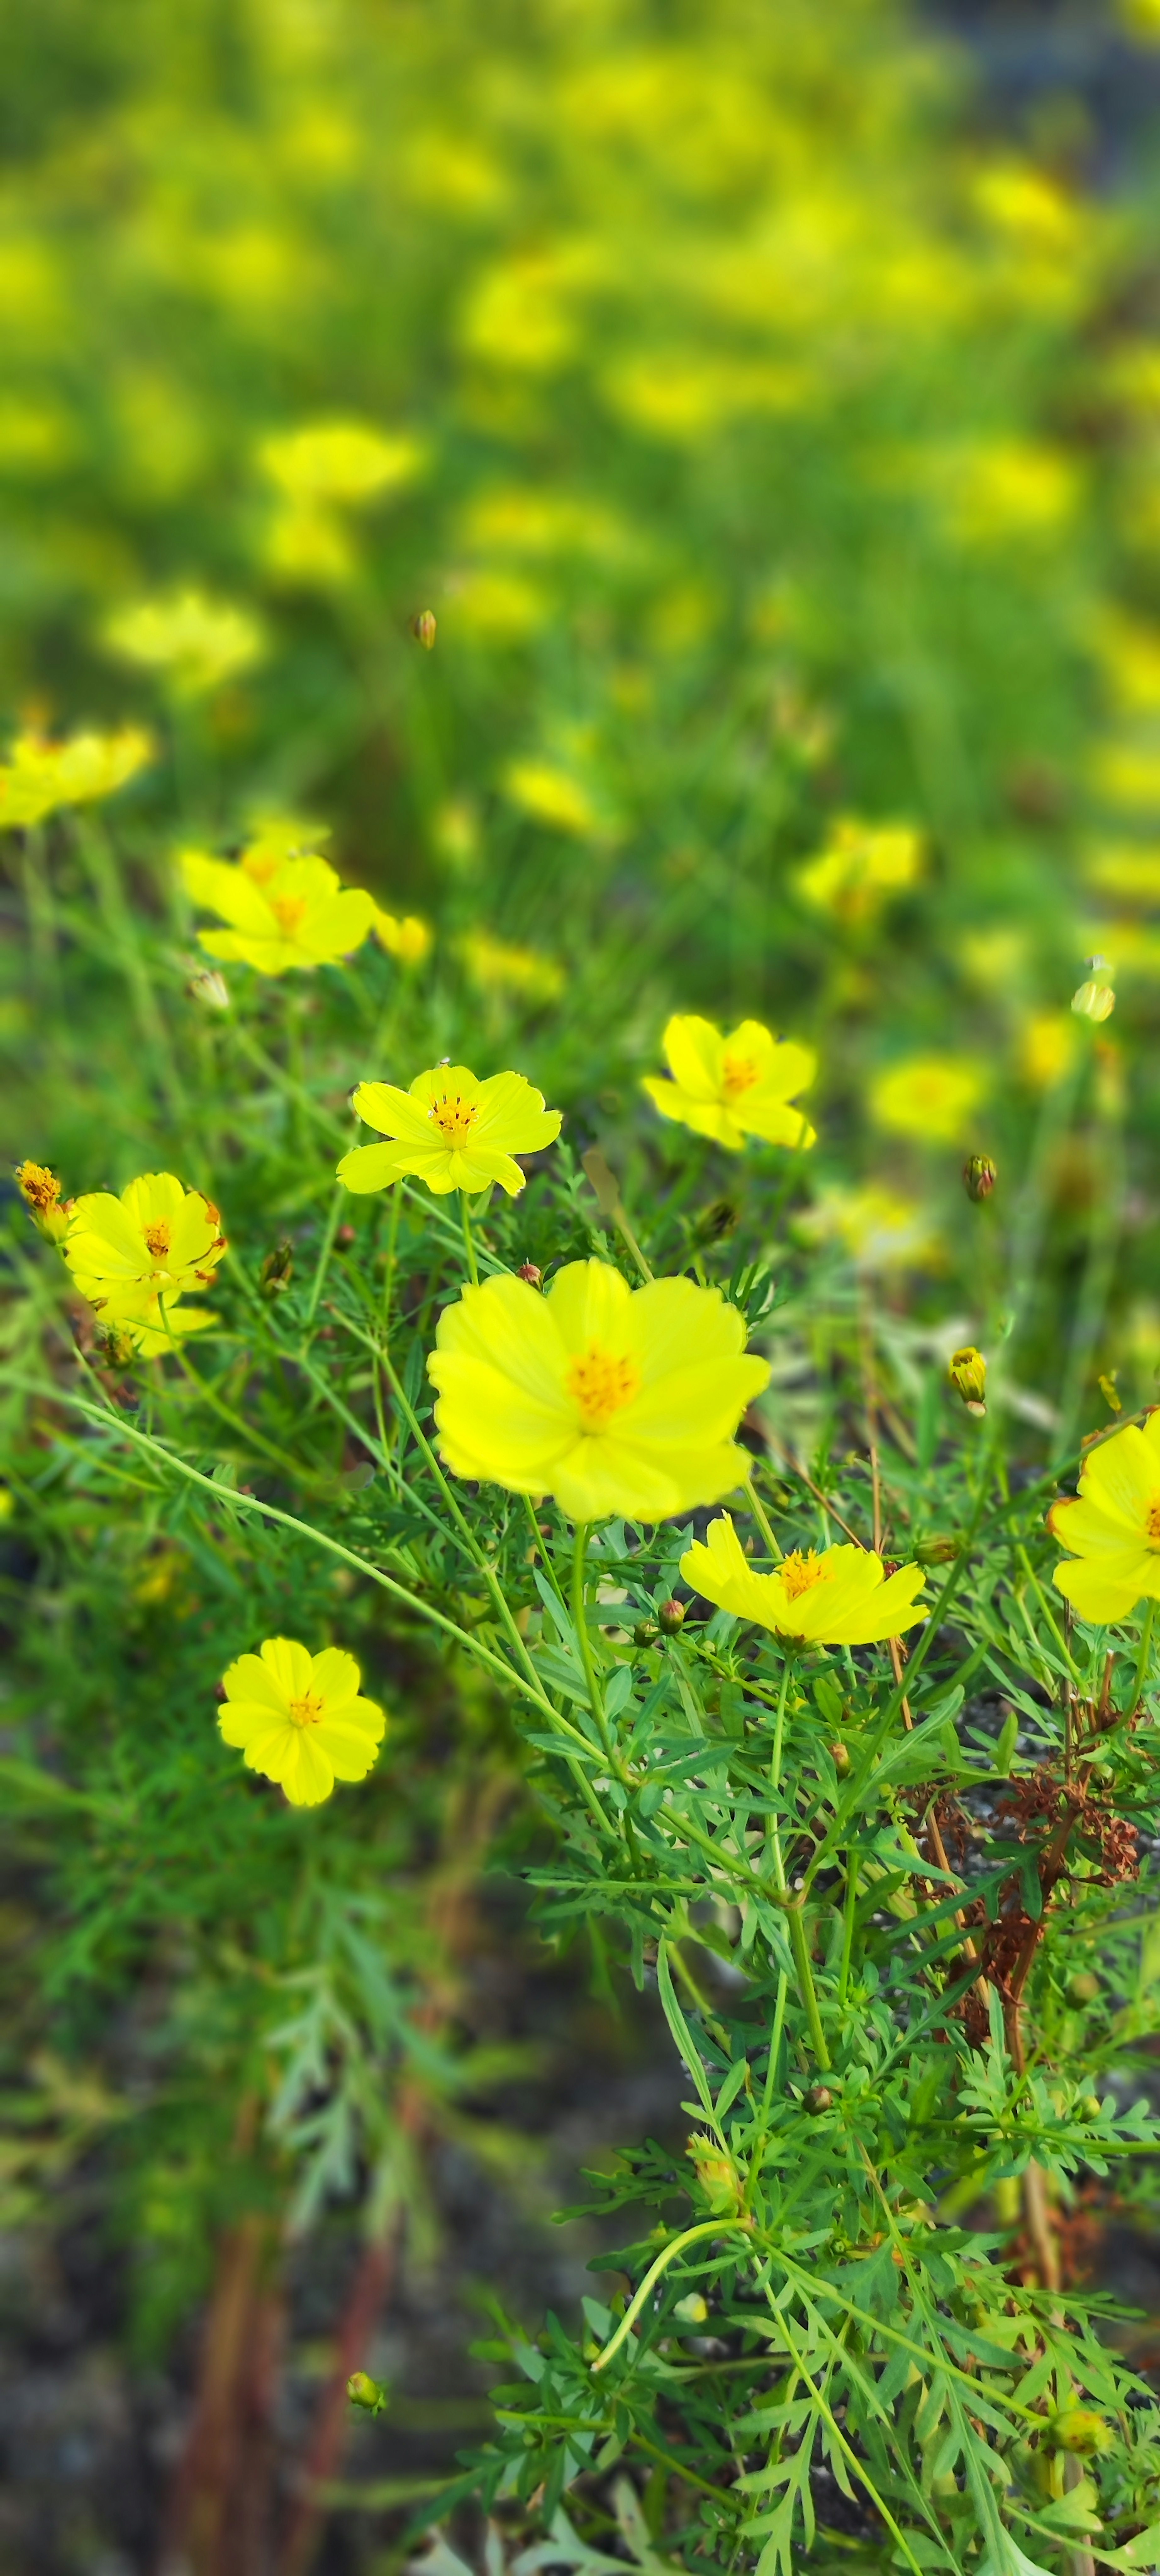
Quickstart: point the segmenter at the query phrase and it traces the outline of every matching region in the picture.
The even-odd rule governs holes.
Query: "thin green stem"
[[[674,2260],[691,2245],[707,2238],[732,2233],[751,2234],[752,2222],[746,2217],[731,2219],[726,2217],[700,2222],[685,2230],[665,2247],[650,2267],[613,2335],[590,2366],[593,2377],[607,2367],[626,2341],[657,2283]]]
[[[469,1279],[473,1286],[479,1287],[479,1276],[470,1218],[467,1191],[461,1190],[459,1194],[460,1200],[464,1243]]]
[[[792,1656],[788,1652],[784,1655],[775,1717],[774,1736],[770,1762],[770,1791],[772,1800],[780,1794],[780,1785],[787,1697],[792,1665]],[[767,1838],[778,1894],[783,1897],[787,1894],[787,1882],[779,1828],[772,1809],[767,1821]]]
[[[1148,1677],[1153,1630],[1158,1603],[1153,1597],[1148,1604],[1142,1634],[1133,1695],[1133,1715],[1140,1706]]]
[[[806,2012],[815,2058],[822,2071],[828,2071],[832,2063],[824,2034],[813,1976],[803,1908],[800,1903],[789,1903],[786,1908],[791,1943],[801,1999]]]
[[[567,1604],[550,1554],[546,1548],[531,1497],[525,1494],[521,1498],[535,1552],[539,1557],[557,1600],[562,1608],[567,1612]]]
[[[856,1916],[860,1859],[855,1851],[848,1854],[843,1922],[843,1942],[838,1987],[838,2006],[844,2009],[848,1991]]]
[[[743,1489],[747,1507],[757,1521],[773,1561],[780,1562],[783,1554],[764,1508],[757,1494],[752,1476]]]
[[[384,1345],[389,1345],[399,1219],[401,1207],[402,1185],[397,1181],[391,1189],[391,1204],[385,1260],[385,1273],[383,1294],[382,1335]]]
[[[587,1684],[591,1713],[610,1766],[616,1771],[616,1756],[596,1674],[587,1619],[585,1580],[589,1525],[577,1523],[575,1531],[572,1576],[572,1612],[579,1650]]]
[[[310,1291],[305,1318],[305,1330],[311,1331],[317,1311],[339,1224],[342,1207],[347,1194],[343,1183],[337,1182],[335,1188]]]

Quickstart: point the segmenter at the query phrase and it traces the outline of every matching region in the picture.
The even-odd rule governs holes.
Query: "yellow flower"
[[[179,1335],[204,1328],[214,1320],[208,1310],[179,1305],[185,1291],[212,1285],[212,1275],[226,1248],[217,1210],[201,1192],[186,1189],[171,1173],[138,1176],[118,1197],[106,1192],[84,1194],[73,1203],[63,1250],[79,1292],[110,1322],[122,1327],[138,1349],[151,1356],[168,1348],[171,1331]]]
[[[778,1040],[758,1021],[745,1021],[727,1035],[697,1016],[676,1015],[667,1022],[662,1043],[672,1079],[645,1077],[643,1085],[661,1114],[734,1151],[742,1149],[747,1133],[769,1142],[809,1148],[815,1141],[815,1132],[800,1112],[786,1105],[815,1078],[816,1058],[812,1050],[792,1040]]]
[[[316,1805],[331,1796],[336,1780],[359,1781],[371,1770],[387,1723],[381,1707],[359,1695],[360,1669],[351,1654],[333,1647],[312,1656],[302,1644],[284,1637],[264,1640],[259,1654],[245,1653],[232,1663],[222,1678],[226,1701],[218,1722],[224,1743],[243,1751],[247,1767],[278,1783],[292,1805]]]
[[[110,649],[125,660],[168,674],[177,693],[191,697],[213,689],[260,657],[264,644],[258,623],[247,612],[229,604],[212,601],[196,590],[186,590],[169,599],[145,600],[122,609],[108,622],[104,638]]]
[[[531,1003],[556,1001],[568,982],[563,966],[542,952],[502,942],[482,928],[465,933],[458,942],[459,953],[473,983],[484,993],[499,995],[512,994]]]
[[[1078,1561],[1061,1563],[1054,1570],[1053,1582],[1082,1618],[1098,1625],[1126,1618],[1141,1598],[1160,1599],[1160,1411],[1152,1411],[1143,1425],[1129,1424],[1089,1451],[1080,1473],[1078,1498],[1057,1501],[1048,1514],[1048,1528]]]
[[[153,756],[150,736],[137,728],[125,728],[114,734],[83,733],[57,745],[29,733],[14,742],[8,762],[0,767],[0,827],[28,827],[62,806],[99,801],[113,794]]]
[[[890,896],[910,888],[922,873],[923,847],[920,835],[910,825],[871,826],[848,817],[838,819],[823,850],[796,871],[795,880],[799,892],[812,907],[853,923],[872,918]]]
[[[1020,1047],[1020,1067],[1025,1080],[1036,1089],[1050,1089],[1062,1078],[1072,1060],[1077,1035],[1071,1011],[1033,1014],[1023,1030]]]
[[[870,1084],[869,1106],[876,1124],[895,1133],[912,1136],[934,1144],[962,1142],[966,1128],[987,1087],[982,1070],[972,1062],[943,1055],[923,1055],[907,1059],[879,1073]]]
[[[227,930],[199,931],[199,942],[208,954],[226,961],[245,962],[269,977],[333,961],[356,950],[376,923],[378,909],[368,891],[341,888],[338,876],[326,860],[314,855],[282,856],[276,839],[257,843],[235,864],[217,861],[196,852],[183,853],[179,862],[186,891],[198,906],[218,912],[231,926]]]
[[[617,1270],[596,1259],[568,1264],[544,1293],[514,1275],[495,1276],[443,1312],[428,1369],[439,1394],[436,1416],[442,1454],[454,1472],[534,1495],[552,1493],[577,1523],[619,1514],[652,1522],[723,1496],[747,1479],[748,1460],[733,1438],[746,1405],[769,1383],[768,1363],[745,1355],[745,1321],[717,1292],[674,1277],[632,1291]]]
[[[845,1247],[857,1268],[870,1272],[937,1261],[942,1256],[938,1235],[929,1215],[919,1203],[877,1183],[871,1183],[855,1188],[833,1185],[821,1191],[813,1207],[800,1213],[794,1228],[808,1240],[837,1241]]]
[[[417,916],[396,917],[375,906],[372,925],[376,937],[385,951],[403,964],[418,964],[427,956],[433,943],[433,934],[428,924]]]
[[[310,425],[266,440],[259,451],[259,462],[268,476],[289,499],[298,504],[337,503],[355,507],[413,479],[424,462],[422,447],[408,436],[387,436],[364,424],[340,421]]]
[[[66,1233],[71,1202],[66,1206],[60,1205],[60,1183],[51,1170],[26,1160],[15,1169],[15,1179],[35,1224],[43,1234],[55,1241],[61,1241]]]
[[[795,1552],[785,1557],[771,1574],[753,1571],[727,1515],[710,1524],[705,1543],[695,1542],[681,1559],[681,1571],[689,1585],[719,1607],[786,1638],[805,1643],[859,1645],[886,1640],[923,1621],[929,1614],[917,1598],[926,1579],[922,1567],[906,1564],[887,1578],[880,1555],[853,1545],[834,1546],[819,1554]]]
[[[432,1192],[443,1195],[456,1188],[475,1194],[498,1182],[513,1198],[525,1187],[525,1176],[513,1156],[541,1151],[558,1137],[563,1113],[546,1110],[542,1094],[518,1073],[505,1072],[481,1081],[464,1066],[438,1066],[417,1075],[406,1092],[389,1083],[363,1082],[352,1096],[356,1113],[391,1142],[352,1148],[336,1168],[347,1188],[359,1194],[378,1190],[410,1173],[423,1180]]]
[[[503,786],[508,797],[534,820],[548,827],[581,837],[593,836],[599,830],[599,817],[590,799],[578,781],[567,772],[544,762],[518,762],[510,765],[504,775]]]

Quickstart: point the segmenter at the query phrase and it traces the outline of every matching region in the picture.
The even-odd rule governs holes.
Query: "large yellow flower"
[[[837,1545],[818,1554],[796,1552],[784,1558],[772,1573],[756,1573],[746,1557],[728,1516],[711,1523],[705,1543],[695,1542],[680,1561],[685,1581],[719,1607],[790,1640],[814,1644],[859,1645],[886,1640],[923,1621],[929,1614],[917,1598],[926,1579],[922,1567],[908,1564],[887,1577],[880,1555],[853,1545]]]
[[[812,1050],[795,1041],[779,1040],[757,1021],[744,1021],[727,1036],[700,1017],[676,1015],[666,1025],[662,1044],[672,1078],[646,1077],[643,1085],[660,1113],[732,1150],[742,1150],[747,1133],[769,1142],[805,1147],[815,1143],[815,1131],[789,1101],[813,1081],[817,1060]]]
[[[212,1285],[214,1271],[226,1248],[216,1207],[197,1190],[186,1190],[173,1174],[163,1173],[138,1176],[118,1197],[105,1192],[83,1194],[72,1206],[63,1251],[79,1291],[105,1318],[125,1330],[138,1349],[152,1356],[168,1347],[171,1335],[205,1328],[213,1319],[208,1310],[179,1304],[184,1292]]]
[[[1099,1625],[1128,1617],[1138,1600],[1160,1598],[1160,1411],[1151,1412],[1142,1427],[1130,1423],[1090,1451],[1081,1469],[1078,1498],[1057,1501],[1047,1517],[1050,1530],[1075,1558],[1055,1567],[1053,1582],[1083,1619]]]
[[[363,1082],[352,1096],[356,1113],[391,1142],[352,1148],[336,1168],[347,1189],[360,1194],[380,1189],[408,1174],[421,1178],[433,1193],[445,1194],[455,1189],[477,1194],[497,1182],[513,1198],[525,1187],[525,1176],[513,1156],[541,1151],[558,1137],[563,1113],[546,1109],[542,1095],[519,1073],[505,1072],[481,1081],[464,1066],[435,1067],[416,1076],[406,1092],[389,1083]]]
[[[219,913],[231,927],[197,934],[205,952],[224,961],[245,962],[269,977],[333,961],[356,950],[376,923],[378,909],[369,891],[342,888],[337,874],[327,861],[316,855],[280,855],[264,841],[234,864],[218,861],[196,852],[183,853],[180,864],[185,887],[195,904]]]
[[[749,1461],[733,1439],[745,1407],[769,1381],[768,1364],[745,1354],[745,1321],[717,1292],[674,1277],[632,1291],[616,1269],[595,1259],[566,1265],[544,1295],[516,1276],[498,1276],[470,1288],[442,1315],[428,1371],[439,1392],[436,1418],[442,1454],[454,1472],[531,1494],[553,1493],[571,1518],[582,1523],[616,1514],[653,1522],[724,1495],[746,1481]]]
[[[222,1679],[226,1703],[217,1722],[225,1743],[243,1751],[247,1767],[280,1784],[288,1801],[296,1805],[316,1805],[330,1796],[336,1780],[359,1781],[371,1770],[386,1727],[380,1706],[359,1695],[360,1669],[351,1654],[332,1647],[312,1656],[302,1644],[284,1637],[264,1640],[259,1654],[246,1653],[234,1660]]]

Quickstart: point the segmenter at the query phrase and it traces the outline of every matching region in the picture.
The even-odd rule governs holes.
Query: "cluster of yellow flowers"
[[[385,912],[364,889],[344,889],[329,862],[304,846],[297,827],[270,825],[249,844],[236,862],[225,862],[192,850],[181,854],[180,867],[185,890],[195,906],[217,913],[229,928],[199,931],[199,943],[208,954],[224,962],[242,962],[271,977],[347,957],[360,947],[372,930],[387,953],[406,964],[420,963],[432,943],[428,926],[416,917],[397,918]]]
[[[112,795],[152,759],[153,746],[146,732],[128,727],[114,734],[82,733],[56,744],[34,733],[25,733],[12,745],[7,761],[0,765],[0,828],[29,828],[61,808],[100,801]]]

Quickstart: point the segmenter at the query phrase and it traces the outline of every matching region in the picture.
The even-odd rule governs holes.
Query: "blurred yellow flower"
[[[981,212],[1000,233],[1030,254],[1068,253],[1082,236],[1085,212],[1047,174],[1028,163],[1013,160],[993,163],[976,174],[972,193]]]
[[[1020,1045],[1020,1069],[1024,1078],[1033,1088],[1046,1090],[1052,1087],[1066,1071],[1073,1057],[1077,1036],[1073,1015],[1068,1011],[1039,1013],[1031,1016],[1023,1030]]]
[[[1129,811],[1160,812],[1160,751],[1147,745],[1112,741],[1099,747],[1090,764],[1092,783],[1100,797],[1111,806]]]
[[[989,1084],[981,1067],[967,1060],[939,1054],[917,1055],[878,1072],[869,1086],[870,1115],[882,1129],[935,1144],[961,1142],[976,1108],[984,1097]]]
[[[515,643],[545,627],[550,615],[550,601],[544,589],[521,573],[502,568],[476,567],[456,575],[452,583],[446,612],[450,631],[484,642]]]
[[[402,964],[414,965],[422,962],[431,949],[434,935],[428,924],[417,916],[396,917],[375,905],[372,925],[375,936],[384,950]]]
[[[555,1001],[564,990],[567,980],[564,968],[552,958],[534,950],[503,942],[481,928],[463,934],[458,943],[459,952],[471,981],[484,993],[502,995],[510,994],[532,1003]]]
[[[721,1497],[748,1478],[748,1459],[733,1438],[745,1407],[769,1382],[768,1363],[746,1355],[744,1318],[718,1292],[672,1277],[632,1291],[619,1272],[596,1259],[564,1266],[546,1293],[509,1274],[466,1290],[441,1318],[428,1371],[439,1393],[436,1415],[442,1455],[455,1473],[531,1494],[552,1493],[574,1521],[585,1522],[618,1513],[651,1522]]]
[[[266,474],[291,501],[301,504],[334,503],[355,507],[414,480],[424,465],[425,453],[418,441],[406,436],[388,436],[370,426],[352,421],[320,422],[265,439],[259,450],[259,461]]]
[[[29,827],[63,806],[99,801],[113,794],[153,758],[153,744],[147,733],[135,728],[125,728],[114,734],[82,733],[56,745],[34,734],[23,734],[12,746],[8,761],[0,767],[0,828]]]
[[[504,1072],[482,1081],[463,1066],[438,1066],[417,1075],[406,1092],[383,1082],[363,1082],[354,1092],[353,1105],[358,1116],[392,1141],[352,1148],[337,1165],[338,1175],[349,1190],[361,1194],[378,1190],[408,1174],[421,1178],[432,1192],[441,1195],[457,1189],[476,1194],[497,1183],[513,1198],[525,1187],[525,1176],[513,1156],[541,1151],[558,1137],[563,1113],[546,1109],[542,1094],[517,1072]]]
[[[906,825],[870,825],[851,817],[838,818],[822,851],[794,871],[794,882],[801,895],[812,907],[853,923],[872,918],[890,897],[911,887],[922,876],[923,845],[920,833]]]
[[[642,1085],[661,1114],[734,1151],[742,1150],[747,1134],[765,1141],[808,1149],[816,1140],[816,1132],[789,1102],[813,1081],[816,1071],[815,1052],[795,1041],[776,1038],[763,1024],[747,1020],[726,1036],[708,1021],[692,1015],[675,1015],[667,1022],[662,1043],[671,1078],[646,1076]]]
[[[566,771],[549,763],[527,761],[511,763],[503,775],[502,785],[509,799],[533,819],[551,828],[582,837],[596,834],[600,818],[581,784]]]
[[[695,1542],[681,1559],[681,1571],[689,1586],[725,1611],[797,1643],[853,1645],[884,1641],[925,1620],[928,1611],[918,1598],[926,1579],[923,1567],[906,1564],[887,1578],[881,1556],[853,1545],[836,1545],[820,1553],[796,1551],[782,1559],[772,1573],[758,1573],[751,1567],[728,1515],[710,1523],[705,1543]]]
[[[245,962],[269,977],[334,961],[355,951],[376,924],[377,906],[367,890],[343,888],[330,863],[315,855],[280,856],[275,845],[259,841],[236,863],[222,862],[192,850],[181,854],[179,865],[186,891],[196,906],[219,913],[230,928],[198,932],[199,943],[208,954],[224,961]]]
[[[170,1172],[138,1176],[118,1197],[109,1192],[85,1193],[73,1203],[62,1249],[79,1292],[109,1322],[124,1331],[137,1349],[151,1355],[166,1350],[171,1336],[205,1328],[214,1320],[209,1311],[179,1304],[186,1291],[212,1286],[214,1270],[227,1249],[216,1207],[200,1192],[188,1189]]]
[[[357,558],[347,530],[336,512],[319,507],[293,506],[277,513],[267,530],[263,547],[263,559],[271,574],[291,584],[345,582],[353,572]]]
[[[1096,626],[1092,641],[1111,697],[1120,712],[1129,715],[1152,716],[1160,711],[1160,631],[1120,612],[1104,612]]]
[[[1160,847],[1142,848],[1135,844],[1103,843],[1086,854],[1083,871],[1089,883],[1104,893],[1131,903],[1150,906],[1160,903]]]
[[[944,458],[938,493],[940,513],[949,532],[960,544],[988,546],[1019,538],[1030,542],[1055,538],[1076,515],[1083,489],[1078,469],[1072,458],[1035,441],[1010,439],[965,444]]]
[[[50,1239],[60,1243],[66,1233],[71,1204],[61,1205],[59,1181],[52,1170],[25,1159],[14,1171],[16,1184],[38,1229]]]
[[[1082,1618],[1098,1625],[1127,1618],[1139,1600],[1160,1598],[1160,1411],[1152,1410],[1141,1427],[1131,1423],[1088,1451],[1080,1473],[1078,1498],[1056,1501],[1048,1515],[1048,1527],[1074,1559],[1054,1568],[1053,1582]]]
[[[244,1653],[229,1666],[222,1680],[226,1700],[217,1723],[225,1744],[243,1751],[246,1767],[279,1784],[291,1805],[313,1806],[329,1798],[337,1781],[361,1781],[373,1767],[386,1724],[383,1708],[360,1695],[360,1668],[350,1653],[330,1647],[315,1655],[294,1639],[265,1639],[258,1654]]]
[[[928,1212],[919,1204],[882,1185],[872,1183],[859,1187],[828,1186],[819,1192],[815,1205],[798,1216],[794,1229],[808,1240],[837,1241],[844,1245],[858,1269],[873,1273],[939,1258],[943,1248]]]
[[[249,612],[224,602],[214,602],[193,588],[170,597],[146,600],[125,607],[110,619],[104,631],[104,642],[120,657],[166,676],[177,694],[192,697],[212,690],[260,658],[264,648],[260,626]]]

